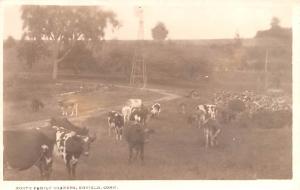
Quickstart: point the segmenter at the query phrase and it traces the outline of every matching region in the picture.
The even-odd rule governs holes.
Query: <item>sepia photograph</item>
[[[81,1],[70,3],[23,3],[3,1],[2,5],[3,75],[3,126],[2,130],[3,144],[3,181],[46,181],[55,186],[57,181],[78,181],[119,180],[193,180],[293,180],[295,174],[293,158],[293,44],[293,11],[297,0],[251,0],[201,0],[183,2],[162,1],[135,3],[128,1],[94,1],[89,4]],[[98,189],[119,189],[107,186]],[[14,188],[28,190],[24,187]]]

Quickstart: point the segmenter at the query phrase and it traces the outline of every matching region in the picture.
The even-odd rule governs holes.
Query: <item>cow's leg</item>
[[[214,141],[213,134],[212,130],[209,130],[209,138],[210,146],[213,147],[214,145]]]
[[[110,121],[109,123],[110,118],[107,119],[108,125],[108,131],[109,137],[111,134],[111,130]]]
[[[39,160],[36,164],[36,165],[38,168],[40,172],[40,176],[41,180],[45,180],[46,179],[45,172],[45,168],[43,164],[42,160]]]
[[[133,149],[135,149],[135,154],[133,158],[135,160],[137,160],[137,158],[140,152],[140,148],[141,147],[137,146]]]
[[[205,128],[204,130],[205,140],[205,147],[208,148],[209,142],[209,134],[208,129]]]
[[[76,169],[77,163],[73,163],[71,166],[71,179],[76,179]]]
[[[123,128],[120,128],[119,131],[119,139],[121,142],[123,133]]]
[[[108,133],[110,137],[111,135],[111,126],[108,127]]]
[[[218,129],[215,133],[215,135],[214,133],[212,137],[213,141],[213,144],[216,145],[217,145],[217,137],[218,135],[221,131],[221,129]]]
[[[76,102],[75,107],[75,115],[77,118],[78,114],[78,104]]]
[[[129,154],[128,163],[130,164],[132,159],[133,147],[129,145]]]
[[[68,178],[71,179],[71,155],[70,155],[65,152],[64,151],[63,156],[66,167],[68,175]]]
[[[71,166],[69,158],[66,163],[66,167],[69,179],[71,179],[72,178],[71,173]]]
[[[70,170],[71,174],[70,172],[71,176],[70,175],[71,179],[76,179],[76,168],[78,161],[78,154],[77,156],[73,155],[70,161],[70,165],[71,171]]]
[[[143,165],[144,162],[144,144],[141,144],[140,147],[140,158]]]
[[[75,105],[74,104],[69,106],[72,106],[70,107],[71,109],[70,108],[71,112],[70,116],[73,116],[74,112],[74,107]]]
[[[119,135],[117,127],[115,130],[116,138],[117,142],[119,139]]]

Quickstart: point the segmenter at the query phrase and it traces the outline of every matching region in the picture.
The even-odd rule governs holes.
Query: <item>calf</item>
[[[74,101],[58,101],[58,104],[61,110],[63,116],[69,116],[67,115],[73,116],[75,114],[76,117],[78,114],[78,103]],[[68,113],[71,112],[71,114]]]
[[[35,99],[32,99],[31,103],[31,107],[33,112],[37,112],[42,108],[44,108],[44,105],[42,101],[38,99],[34,98]]]
[[[80,156],[83,154],[87,157],[89,155],[89,151],[90,145],[96,138],[96,136],[92,137],[88,136],[84,136],[76,134],[74,131],[70,131],[65,129],[61,129],[57,131],[56,136],[56,143],[59,154],[63,159],[65,163],[67,170],[70,179],[75,179],[76,175],[76,167]]]
[[[28,169],[34,166],[38,167],[40,172],[41,179],[49,179],[51,174],[52,168],[52,155],[53,147],[55,143],[55,140],[49,138],[38,130],[36,129],[31,129],[29,130],[11,130],[3,132],[4,146],[4,165],[10,166],[12,168],[20,171]]]
[[[144,147],[145,143],[149,141],[149,136],[154,133],[154,130],[152,129],[145,129],[140,126],[140,124],[135,124],[130,126],[125,129],[125,137],[128,144],[129,151],[129,155],[128,162],[131,163],[133,155],[134,150],[136,154],[135,153],[134,159],[135,159],[139,156],[141,161],[143,162],[144,160]]]
[[[158,117],[161,111],[161,105],[158,103],[156,103],[152,105],[150,112],[151,113],[151,117]]]
[[[110,111],[108,114],[108,118],[109,134],[110,137],[111,132],[112,129],[115,130],[116,135],[116,139],[118,140],[122,140],[122,136],[124,124],[124,120],[123,115],[115,111]]]
[[[185,113],[186,115],[186,107],[187,107],[185,103],[180,103],[178,106],[178,112],[184,115]]]

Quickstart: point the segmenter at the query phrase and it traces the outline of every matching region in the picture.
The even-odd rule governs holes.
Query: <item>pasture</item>
[[[73,122],[88,127],[97,134],[97,139],[92,145],[89,157],[81,157],[78,165],[77,174],[77,180],[127,180],[190,179],[194,180],[203,179],[292,179],[292,128],[287,126],[266,129],[252,125],[250,120],[246,128],[234,123],[222,125],[222,131],[219,137],[219,145],[208,150],[204,146],[203,130],[190,126],[187,122],[187,116],[179,113],[178,108],[179,103],[188,101],[190,105],[201,103],[205,103],[211,99],[211,90],[207,89],[207,93],[201,93],[200,99],[196,100],[184,97],[191,89],[176,87],[150,86],[161,90],[153,91],[119,87],[115,85],[105,84],[106,88],[91,91],[68,95],[68,98],[75,98],[80,101],[79,110],[79,115],[77,119],[73,118]],[[4,129],[21,126],[18,124],[39,120],[48,119],[53,116],[58,116],[60,113],[56,103],[58,94],[78,89],[79,81],[73,80],[68,82],[70,89],[65,89],[54,83],[42,81],[41,84],[29,82],[21,82],[10,89],[4,89],[6,93],[4,104]],[[126,141],[116,141],[114,137],[108,137],[107,112],[113,109],[119,111],[128,98],[141,98],[149,104],[158,100],[162,107],[160,118],[149,120],[147,127],[154,129],[155,133],[151,137],[145,148],[145,164],[141,164],[138,160],[128,166],[128,147]],[[33,167],[28,170],[20,172],[4,169],[4,180],[39,180],[39,174],[37,169]],[[68,176],[62,159],[55,156],[51,180],[66,180]],[[31,112],[28,102],[33,95],[38,93],[38,97],[42,97],[46,107],[36,114]],[[168,98],[160,99],[167,95],[161,93],[166,91],[170,94],[176,94],[176,99]],[[100,85],[103,81],[97,81]]]

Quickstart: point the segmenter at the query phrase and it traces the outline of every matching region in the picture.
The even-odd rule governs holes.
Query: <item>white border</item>
[[[133,180],[119,181],[115,180],[111,181],[104,180],[98,181],[22,181],[3,181],[3,165],[1,164],[1,177],[0,188],[4,190],[15,190],[18,185],[23,187],[30,186],[44,187],[53,186],[78,186],[82,185],[95,186],[99,186],[103,187],[108,186],[112,186],[116,189],[129,190],[152,189],[158,190],[161,189],[170,189],[174,190],[191,189],[240,189],[251,190],[255,189],[274,190],[295,190],[300,188],[299,173],[300,166],[299,161],[300,141],[299,137],[300,131],[299,126],[299,116],[298,105],[300,105],[300,99],[295,97],[300,97],[300,81],[298,76],[300,69],[300,11],[300,2],[294,5],[293,16],[293,98],[293,112],[294,110],[293,118],[294,122],[293,133],[293,180],[287,180],[224,180],[161,180],[131,181]],[[178,0],[158,1],[123,1],[119,0],[115,1],[109,0],[90,0],[88,1],[76,1],[76,4],[81,5],[89,4],[90,5],[112,5],[117,4],[148,5],[153,4],[158,5],[169,4],[182,6],[183,2]],[[69,5],[70,3],[74,4],[74,1],[67,0],[59,1],[42,1],[34,0],[22,1],[12,0],[10,1],[2,1],[0,5],[1,22],[0,29],[1,33],[0,38],[3,42],[3,14],[5,5],[36,4],[50,4]],[[202,3],[206,0],[201,0],[197,1],[189,0],[184,3]],[[3,88],[1,88],[1,106],[3,111]],[[1,82],[3,85],[3,69],[0,69]],[[0,52],[3,58],[3,48],[2,46]],[[3,121],[3,114],[0,115],[0,120]],[[1,146],[1,155],[3,151],[3,146]],[[2,133],[1,134],[1,143],[3,138]],[[1,157],[0,163],[2,163],[2,155]],[[3,59],[1,61],[3,67]]]

